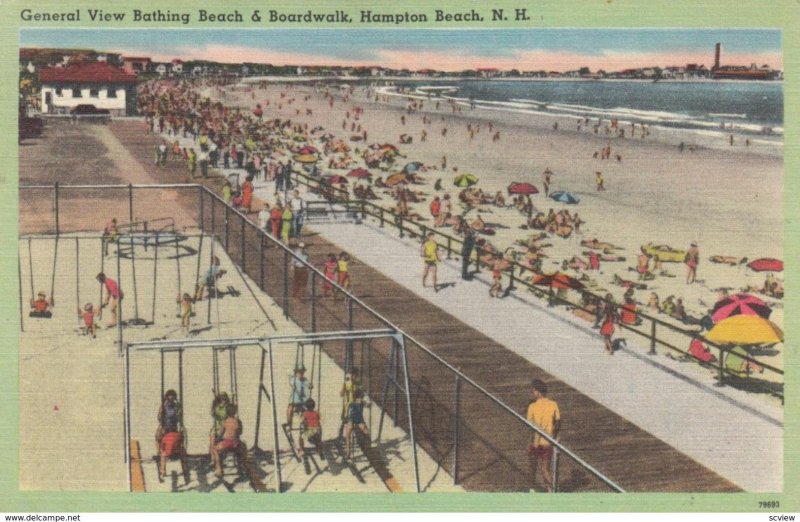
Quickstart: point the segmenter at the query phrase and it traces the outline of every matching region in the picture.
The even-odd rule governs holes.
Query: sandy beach
[[[711,263],[710,256],[729,256],[737,260],[783,256],[783,241],[774,237],[782,227],[783,159],[754,146],[735,145],[729,150],[700,146],[680,152],[668,135],[652,127],[646,139],[609,137],[584,125],[579,133],[575,118],[562,118],[556,131],[553,117],[538,118],[460,105],[454,110],[448,102],[423,101],[421,109],[407,110],[408,99],[396,96],[375,96],[376,90],[365,87],[342,89],[296,84],[264,84],[201,88],[201,93],[232,107],[250,110],[261,104],[264,119],[279,118],[314,128],[320,126],[350,144],[353,162],[344,169],[328,168],[328,156],[317,163],[323,174],[345,175],[350,169],[365,166],[358,153],[366,148],[363,142],[349,142],[349,136],[367,131],[367,143],[390,143],[398,146],[401,155],[391,170],[370,169],[374,176],[385,178],[409,161],[420,161],[428,167],[419,177],[422,184],[410,186],[420,193],[422,201],[408,206],[430,226],[434,225],[428,207],[434,195],[451,195],[454,214],[463,214],[469,222],[478,215],[495,230],[494,236],[483,236],[502,252],[513,246],[521,254],[525,249],[514,244],[536,232],[522,229],[527,217],[514,208],[502,208],[489,204],[469,207],[458,202],[459,188],[452,185],[455,175],[471,173],[480,179],[476,186],[492,196],[499,190],[511,204],[506,188],[513,181],[533,183],[541,192],[531,197],[536,211],[568,209],[584,221],[579,234],[573,233],[569,238],[547,237],[543,272],[559,271],[563,262],[575,256],[587,259],[581,240],[594,238],[616,245],[614,253],[625,261],[601,262],[599,273],[590,274],[594,291],[607,291],[620,300],[625,289],[612,283],[614,275],[636,281],[635,266],[640,247],[650,242],[685,251],[693,241],[699,245],[700,261],[696,284],[685,284],[686,268],[683,263],[664,263],[664,272],[634,294],[638,303],[645,304],[651,291],[663,299],[670,295],[683,299],[688,314],[700,318],[717,300],[721,287],[734,291],[763,285],[765,274],[753,272],[742,263],[734,265]],[[581,198],[578,205],[566,205],[543,197],[543,171],[548,168],[553,172],[550,191],[566,190]],[[771,319],[782,324],[782,301],[760,294],[775,309]],[[392,209],[396,204],[388,190],[375,189],[381,206]],[[596,191],[595,172],[603,172],[606,191]],[[610,146],[610,160],[593,158],[595,152]],[[413,143],[400,144],[401,133],[413,137]],[[434,183],[441,178],[443,190],[435,192]],[[357,121],[354,107],[360,107]]]

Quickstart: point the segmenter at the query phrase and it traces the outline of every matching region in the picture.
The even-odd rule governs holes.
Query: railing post
[[[403,219],[402,215],[398,215],[399,222],[398,220],[399,232],[400,238],[403,238],[404,236],[403,223]]]
[[[205,216],[204,207],[204,196],[202,186],[198,186],[199,200],[199,211],[200,217],[199,221],[201,233],[204,231],[204,220]]]
[[[133,223],[134,219],[133,204],[133,185],[129,183],[128,188],[129,218],[129,222]]]
[[[651,319],[651,327],[650,344],[650,348],[647,355],[656,355],[657,353],[655,348],[656,346],[656,324],[655,320]]]
[[[720,346],[719,348],[718,367],[718,381],[714,386],[720,387],[724,387],[724,361],[723,361],[725,354],[725,348]]]
[[[452,251],[451,244],[451,239],[452,239],[448,234],[447,239],[447,258],[448,260],[451,259],[451,249]]]
[[[361,219],[364,220],[366,219],[365,203],[363,200],[361,203]]]
[[[557,447],[553,447],[553,456],[551,464],[552,468],[551,470],[552,476],[552,483],[551,485],[553,493],[558,493],[558,483],[559,457],[559,451]]]
[[[455,379],[454,402],[453,429],[453,457],[452,468],[453,484],[458,486],[459,480],[458,478],[459,474],[458,457],[459,453],[460,425],[460,397],[461,381],[459,375],[456,374]]]
[[[283,307],[284,317],[287,318],[289,317],[289,301],[288,297],[289,289],[289,269],[288,271],[289,263],[289,251],[284,249],[283,278]]]
[[[311,271],[311,311],[310,309],[311,316],[311,331],[312,333],[316,332],[316,285],[316,271]]]
[[[245,228],[246,226],[245,219],[241,219],[240,242],[240,248],[241,268],[242,272],[245,272],[245,257],[246,259],[245,252],[245,232],[246,232]]]
[[[265,238],[263,230],[260,235],[259,268],[260,278],[259,282],[262,290],[265,288],[264,280],[265,274],[264,253],[265,245]]]
[[[210,198],[211,204],[211,222],[210,226],[211,230],[211,235],[214,236],[216,235],[215,224],[215,205],[216,207],[215,197],[211,196]]]
[[[224,239],[226,253],[229,248],[229,212],[230,208],[227,204],[225,207],[225,228]]]
[[[379,217],[380,223],[380,228],[383,228],[384,226],[384,211],[382,207],[380,207]]]
[[[59,199],[60,197],[59,182],[55,182],[54,189],[54,208],[55,228],[55,232],[56,236],[60,235]]]
[[[420,225],[420,230],[421,242],[424,243],[426,238],[426,228],[424,225]]]

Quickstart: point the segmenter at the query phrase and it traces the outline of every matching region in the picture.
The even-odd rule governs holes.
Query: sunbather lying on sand
[[[746,257],[741,258],[733,256],[727,256],[715,255],[708,259],[713,263],[726,264],[734,266],[748,262]]]
[[[598,257],[601,261],[612,262],[621,262],[626,260],[625,256],[621,256],[612,254],[605,253]],[[587,256],[591,255],[591,251],[583,251],[582,254]]]
[[[617,247],[611,243],[605,242],[600,241],[594,238],[590,240],[582,240],[580,244],[585,247],[597,250],[610,251],[617,249]]]
[[[638,289],[642,290],[647,288],[647,285],[630,280],[624,279],[615,274],[613,277],[612,282],[617,285],[626,288],[631,288]]]

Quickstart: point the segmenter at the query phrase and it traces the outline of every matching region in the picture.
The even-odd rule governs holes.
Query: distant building
[[[485,78],[490,78],[494,77],[499,76],[500,72],[497,68],[479,68],[475,71],[482,77]]]
[[[149,71],[151,64],[151,59],[148,57],[122,57],[122,68],[126,73],[137,75]]]
[[[108,109],[112,115],[133,115],[135,111],[135,92],[136,76],[105,62],[89,62],[63,67],[40,68],[39,77],[41,88],[41,110],[45,113],[65,114],[78,105],[87,104],[93,105],[99,109]]]

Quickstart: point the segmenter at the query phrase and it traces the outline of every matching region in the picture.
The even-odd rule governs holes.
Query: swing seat
[[[48,310],[49,311],[34,311],[36,310],[29,312],[29,317],[36,318],[41,318],[48,319],[52,318],[52,312]]]

